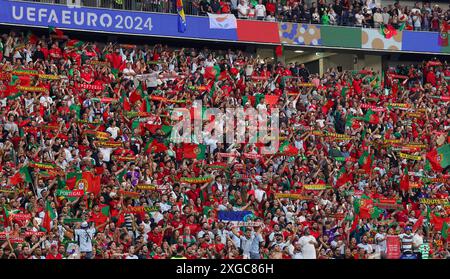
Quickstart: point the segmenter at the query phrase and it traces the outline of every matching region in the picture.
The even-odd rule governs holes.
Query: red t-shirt
[[[55,257],[53,254],[49,253],[46,257],[46,259],[54,260],[58,260],[62,259],[62,255],[58,253]]]

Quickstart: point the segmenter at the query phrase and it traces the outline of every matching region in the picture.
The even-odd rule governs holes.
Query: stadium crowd
[[[329,68],[322,76],[310,73],[304,65],[264,61],[243,51],[173,48],[164,45],[144,46],[84,42],[61,34],[39,37],[12,31],[2,35],[0,45],[0,259],[64,259],[68,258],[115,259],[213,258],[218,259],[311,259],[448,258],[449,163],[450,94],[450,66],[444,61],[429,61],[409,66],[404,65],[378,72],[368,69],[341,72]],[[267,107],[271,113],[275,107],[280,111],[280,149],[273,155],[260,154],[261,144],[222,143],[206,138],[203,144],[172,143],[171,130],[176,122],[171,120],[170,113],[176,106],[191,109],[193,100],[202,100],[205,107]],[[393,251],[392,237],[399,241],[400,251]]]
[[[292,22],[372,28],[379,28],[383,25],[391,25],[398,29],[403,25],[407,30],[428,31],[438,32],[442,21],[450,22],[450,6],[440,5],[432,5],[428,2],[417,2],[412,6],[404,5],[399,1],[393,4],[383,5],[380,1],[372,0],[321,0],[315,1],[291,0],[186,0],[183,3],[186,14],[191,15],[207,16],[207,13],[221,14],[232,13],[238,18],[245,19],[287,22]],[[168,0],[144,0],[140,1],[128,0],[85,0],[80,3],[86,6],[97,6],[118,9],[137,10],[153,12],[177,13],[176,1]],[[62,0],[41,0],[41,2],[62,4],[66,2]]]

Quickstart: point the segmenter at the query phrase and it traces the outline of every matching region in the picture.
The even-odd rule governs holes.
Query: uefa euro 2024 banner
[[[28,26],[46,27],[53,26],[64,29],[98,31],[115,34],[151,35],[152,36],[185,37],[225,40],[237,40],[236,30],[224,30],[210,29],[208,18],[192,17],[187,17],[187,30],[183,33],[178,32],[177,15],[147,13],[142,12],[115,10],[97,8],[79,7],[68,5],[55,5],[36,3],[0,0],[0,23]]]

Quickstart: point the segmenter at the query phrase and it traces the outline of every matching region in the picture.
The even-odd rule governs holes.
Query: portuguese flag
[[[338,177],[336,183],[336,187],[339,187],[348,183],[352,181],[352,179],[351,175],[349,175],[345,168],[346,167],[342,167],[339,172],[338,175]]]
[[[156,139],[152,139],[154,140],[152,142],[148,142],[144,150],[146,154],[153,153],[160,153],[164,152],[168,149],[166,145],[157,141]]]
[[[289,141],[286,141],[282,143],[279,148],[279,152],[288,156],[294,156],[298,155],[299,150],[296,147],[289,143]]]
[[[375,219],[379,217],[384,211],[373,204],[374,202],[371,198],[365,195],[364,195],[359,199],[355,198],[354,202],[354,206],[355,214],[356,214],[362,219]]]
[[[183,143],[183,157],[187,159],[196,159],[200,160],[205,159],[205,157],[206,145],[200,144],[199,145],[190,143]]]
[[[71,190],[76,189],[74,190],[82,189],[86,192],[93,193],[96,195],[100,194],[101,189],[100,180],[100,176],[95,175],[89,171],[85,171],[83,172],[79,172],[69,173],[67,176],[66,182],[66,186]]]
[[[443,171],[446,167],[450,166],[450,144],[446,144],[438,148],[435,148],[431,151],[426,154],[426,157],[428,160],[432,169],[439,172]]]
[[[361,169],[364,169],[366,173],[370,173],[373,160],[374,155],[372,153],[372,156],[368,156],[370,155],[368,151],[364,151],[360,158],[359,157],[358,163]]]
[[[208,79],[217,80],[219,79],[221,71],[219,66],[217,65],[213,66],[210,66],[205,68],[205,70],[204,77]]]
[[[391,25],[390,24],[386,25],[382,24],[380,27],[380,31],[384,36],[386,39],[390,39],[391,38],[397,34],[397,29],[396,29]]]
[[[50,33],[54,33],[59,37],[65,36],[64,35],[63,31],[53,26],[52,26],[47,27],[49,28],[49,31]]]
[[[364,117],[364,121],[367,122],[371,124],[379,124],[380,120],[378,114],[372,110],[370,108],[365,115]]]
[[[54,209],[52,208],[51,208],[49,200],[48,202],[47,200],[45,210],[45,214],[43,220],[42,226],[48,233],[51,229],[51,221],[56,218],[56,214]]]
[[[85,42],[74,39],[72,39],[67,42],[66,47],[72,48],[76,48],[81,47],[84,43]]]

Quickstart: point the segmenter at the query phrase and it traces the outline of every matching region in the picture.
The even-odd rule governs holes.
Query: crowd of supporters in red
[[[381,72],[368,69],[353,71],[327,70],[323,75],[311,74],[304,65],[265,61],[242,51],[174,48],[160,45],[144,46],[83,42],[55,31],[56,35],[38,37],[30,33],[11,32],[2,36],[0,48],[0,259],[119,258],[128,259],[203,258],[226,259],[313,259],[448,258],[450,132],[450,66],[444,61],[424,61],[414,65],[385,69]],[[265,107],[271,112],[279,108],[279,150],[273,155],[260,154],[260,143],[222,143],[207,138],[201,143],[174,143],[171,136],[175,121],[171,120],[171,110],[182,107],[192,109],[193,100],[201,100],[205,108]],[[397,255],[391,250],[397,243],[401,249]]]

